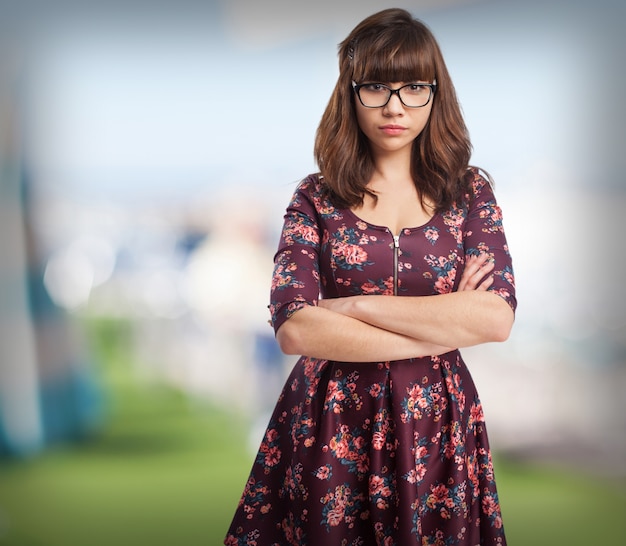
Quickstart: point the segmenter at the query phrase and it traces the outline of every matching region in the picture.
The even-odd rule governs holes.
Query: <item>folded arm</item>
[[[451,350],[451,348],[416,339],[399,333],[395,333],[338,312],[319,306],[306,306],[296,312],[278,328],[276,336],[282,351],[288,354],[299,354],[322,359],[357,362],[372,362],[405,359],[442,354]]]
[[[459,285],[459,291],[446,294],[427,296],[357,296],[319,301],[321,306],[391,332],[443,346],[459,348],[490,342],[504,341],[508,338],[514,319],[514,313],[506,301],[498,295],[487,291],[493,280],[489,274],[494,267],[486,255],[469,259]]]
[[[314,357],[336,360],[361,361],[391,360],[440,354],[456,348],[494,341],[503,341],[508,337],[513,321],[513,310],[501,297],[486,291],[493,281],[490,273],[494,265],[484,256],[469,258],[457,292],[441,295],[417,297],[395,296],[357,296],[320,300],[319,306],[308,306],[295,313],[277,332],[277,338],[283,351],[289,354],[303,354]]]

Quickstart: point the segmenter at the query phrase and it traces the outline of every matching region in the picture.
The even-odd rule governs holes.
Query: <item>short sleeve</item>
[[[464,232],[465,257],[482,253],[488,253],[494,261],[495,267],[493,271],[494,281],[488,290],[502,297],[511,307],[515,312],[517,305],[514,276],[512,260],[507,243],[502,220],[502,212],[497,202],[491,186],[485,178],[475,170],[473,184],[474,197],[471,203]]]
[[[319,259],[320,239],[320,229],[314,203],[310,193],[310,186],[314,182],[309,178],[300,183],[287,208],[278,248],[274,258],[274,270],[272,279],[269,310],[270,309],[272,325],[276,333],[282,324],[298,310],[309,305],[317,305],[320,291]]]

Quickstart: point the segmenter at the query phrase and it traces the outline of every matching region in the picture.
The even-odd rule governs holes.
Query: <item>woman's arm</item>
[[[324,300],[321,306],[380,328],[402,335],[440,345],[457,348],[471,346],[483,343],[504,341],[508,338],[514,319],[513,311],[503,299],[493,293],[478,291],[466,291],[440,295],[417,297],[387,296],[357,296],[332,300]]]
[[[347,297],[320,301],[320,306],[379,328],[401,335],[448,347],[464,347],[489,342],[505,341],[508,337],[514,320],[514,314],[508,303],[501,297],[486,290],[494,281],[490,273],[494,267],[486,255],[469,258],[459,285],[459,291],[447,294],[428,296],[378,296],[372,295]]]
[[[298,354],[317,358],[341,361],[362,362],[371,362],[414,358],[442,354],[451,350],[451,348],[423,341],[373,326],[355,318],[318,306],[306,306],[296,312],[278,328],[276,336],[282,351],[288,354]]]
[[[414,313],[424,312],[414,302],[421,300],[435,303],[434,312],[441,314],[444,310],[441,305],[448,305],[448,311],[454,315],[452,321],[439,317],[444,335],[439,337],[452,341],[464,340],[468,345],[497,340],[479,336],[465,325],[459,331],[450,335],[451,322],[460,322],[458,304],[463,302],[442,301],[441,296],[413,297],[391,296],[354,296],[320,301],[317,307],[308,306],[298,311],[278,329],[277,338],[282,350],[288,354],[304,354],[313,357],[344,361],[384,361],[441,354],[461,345],[438,343],[412,335],[413,329],[406,327],[402,317],[395,317],[394,313],[401,311],[401,307],[394,309],[393,305],[385,306],[391,302],[412,303],[406,307]],[[489,274],[494,267],[485,255],[469,259],[458,288],[468,294],[484,294],[494,280]],[[424,327],[422,334],[427,336],[433,328],[431,323],[430,328]],[[489,293],[487,303],[493,303],[491,297],[502,299]],[[472,317],[465,322],[472,322],[476,317]],[[489,324],[483,331],[488,332]],[[399,329],[393,332],[392,327]]]

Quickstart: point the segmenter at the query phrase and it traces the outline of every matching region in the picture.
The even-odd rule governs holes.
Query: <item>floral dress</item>
[[[473,381],[458,349],[438,356],[369,363],[336,362],[303,356],[297,361],[278,400],[224,543],[228,545],[391,546],[424,545],[502,545],[506,543],[482,407]],[[403,229],[397,237],[386,228],[366,223],[349,210],[336,208],[325,195],[318,175],[311,175],[300,183],[289,205],[275,261],[270,308],[274,330],[298,310],[317,303],[319,297],[330,298],[361,294],[434,295],[455,291],[467,257],[487,251],[495,261],[494,280],[489,290],[505,299],[515,311],[516,303],[512,265],[503,229],[501,213],[490,186],[477,170],[472,169],[474,199],[432,217],[424,226]]]

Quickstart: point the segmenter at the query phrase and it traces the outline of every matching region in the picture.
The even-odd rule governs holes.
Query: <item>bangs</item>
[[[370,81],[383,82],[401,82],[422,81],[431,82],[436,78],[435,59],[428,44],[413,33],[396,32],[386,40],[384,36],[366,45],[356,43],[353,67],[353,79],[359,83]]]

